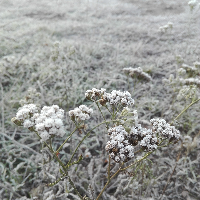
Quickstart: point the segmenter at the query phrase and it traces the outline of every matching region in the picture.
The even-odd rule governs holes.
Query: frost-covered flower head
[[[38,133],[42,139],[41,141],[45,141],[51,137],[52,136],[58,136],[63,137],[65,133],[63,122],[64,114],[64,110],[59,108],[59,106],[55,105],[51,106],[44,106],[42,109],[40,114],[38,113],[34,114],[32,118],[30,119],[33,120],[35,123],[35,129]]]
[[[149,81],[153,80],[152,79],[150,75],[147,73],[142,71],[144,70],[140,67],[136,68],[132,68],[130,67],[128,68],[123,68],[124,73],[132,77],[132,78],[137,77],[144,80]]]
[[[127,162],[129,160],[134,157],[134,147],[129,143],[128,138],[128,133],[127,133],[122,125],[119,125],[119,126],[111,128],[108,131],[109,136],[110,134],[110,141],[108,141],[105,148],[109,153],[110,157],[117,163],[121,161],[123,162]]]
[[[197,86],[195,85],[188,85],[190,86],[184,85],[179,92],[177,96],[177,99],[180,100],[183,98],[194,98],[196,94],[197,88]]]
[[[196,72],[197,72],[197,68],[194,66],[195,67],[191,66],[188,65],[183,63],[181,66],[181,67],[187,71]]]
[[[147,129],[142,127],[141,124],[139,124],[136,126],[131,128],[130,135],[130,140],[133,145],[137,145],[139,141],[140,142],[140,146],[142,146],[145,152],[146,151],[152,151],[158,148],[157,147],[158,142],[157,138],[154,133],[153,133],[151,129]]]
[[[18,125],[22,125],[21,124],[26,128],[32,128],[36,131],[37,131],[39,135],[42,139],[41,140],[42,142],[47,140],[48,139],[52,136],[64,136],[65,132],[63,122],[62,120],[64,116],[64,110],[60,109],[59,106],[55,105],[51,106],[44,106],[40,112],[36,105],[32,104],[27,104],[20,108],[19,109],[17,113],[15,118],[12,121]]]
[[[117,106],[121,104],[123,107],[130,106],[134,104],[134,99],[131,98],[131,94],[127,91],[125,91],[123,92],[114,90],[110,93],[106,93],[106,90],[102,88],[99,90],[95,88],[91,89],[93,90],[87,90],[85,94],[86,98],[90,100],[94,101],[98,100],[101,105],[106,105],[104,104],[109,103],[111,105],[115,105]]]
[[[15,119],[20,122],[21,122],[21,123],[24,127],[29,128],[33,126],[34,126],[34,121],[31,120],[31,118],[34,114],[39,112],[39,111],[38,107],[34,104],[27,104],[19,108],[18,112],[16,113],[16,117]]]
[[[193,10],[198,4],[197,0],[192,0],[188,2],[189,7],[190,5],[190,10],[193,11]]]
[[[170,126],[164,119],[151,119],[150,122],[152,123],[153,127],[152,129],[143,128],[140,123],[135,126],[133,126],[128,133],[122,125],[121,125],[108,129],[108,135],[110,135],[110,141],[108,141],[105,148],[109,153],[110,157],[116,162],[121,162],[119,161],[126,162],[130,160],[130,159],[134,157],[134,146],[138,145],[141,146],[144,151],[152,151],[156,150],[159,143],[158,139],[160,138],[169,139],[169,141],[178,141],[180,138],[180,133],[174,126]]]
[[[182,68],[180,68],[177,70],[179,75],[183,75],[182,76],[186,75],[186,70],[185,69],[181,67]]]
[[[168,139],[178,141],[180,138],[180,131],[178,130],[173,126],[172,126],[169,124],[163,119],[157,119],[159,118],[155,119],[156,118],[150,120],[151,124],[152,122],[153,127],[153,131],[157,134],[164,138],[170,138]]]
[[[180,83],[187,85],[198,85],[196,86],[200,87],[200,80],[197,78],[189,78],[185,79],[181,78],[179,79]]]
[[[200,66],[200,62],[197,61],[193,63],[194,67],[199,68]]]
[[[168,31],[169,29],[170,31],[173,27],[173,23],[172,22],[168,22],[166,25],[159,27],[159,31],[163,33]]]
[[[80,105],[80,106],[74,109],[75,110],[70,110],[69,113],[69,115],[73,121],[84,121],[90,119],[91,114],[93,113],[93,109],[92,108],[88,108],[88,107],[84,105]]]
[[[124,107],[128,106],[132,106],[134,103],[134,99],[131,98],[131,94],[127,91],[122,92],[120,91],[113,90],[111,93],[107,93],[107,97],[106,95],[108,102],[112,105],[117,105],[115,106],[122,105]]]
[[[32,104],[26,104],[28,105],[24,105],[23,107],[20,107],[16,115],[16,118],[19,120],[24,120],[30,118],[30,116],[39,111],[36,105]]]
[[[91,90],[87,90],[85,93],[85,97],[89,100],[95,101],[102,98],[102,97],[105,93],[106,89],[102,88],[101,89],[101,90],[94,88]]]

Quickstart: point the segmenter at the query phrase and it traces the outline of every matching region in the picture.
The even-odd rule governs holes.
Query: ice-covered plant
[[[109,137],[109,139],[106,144],[105,148],[108,153],[107,181],[101,191],[96,198],[96,200],[100,199],[104,191],[112,179],[113,179],[122,172],[126,172],[129,173],[129,169],[144,160],[157,149],[172,143],[177,143],[181,137],[180,132],[171,124],[167,123],[164,119],[154,118],[150,120],[150,126],[145,128],[138,121],[137,111],[132,109],[134,101],[128,91],[123,92],[114,90],[110,93],[106,93],[106,89],[98,89],[94,88],[86,91],[85,95],[86,99],[90,100],[98,109],[103,117],[103,121],[86,131],[85,135],[71,154],[71,156],[67,163],[58,157],[59,152],[77,130],[84,129],[86,121],[92,117],[93,109],[85,105],[81,105],[74,109],[69,111],[69,116],[75,125],[75,129],[71,132],[61,145],[56,149],[53,148],[54,137],[62,137],[66,136],[66,133],[63,120],[64,120],[64,110],[55,105],[49,106],[45,106],[41,109],[34,104],[24,104],[18,111],[12,120],[16,125],[25,127],[37,135],[43,145],[43,149],[47,149],[54,159],[58,162],[59,166],[60,177],[55,182],[46,184],[49,186],[53,186],[66,178],[80,199],[95,199],[81,194],[73,182],[68,172],[69,172],[71,166],[79,163],[83,158],[81,154],[78,159],[74,161],[74,157],[84,140],[99,126],[105,126]],[[114,172],[111,166],[112,162],[119,163],[119,168]],[[191,104],[178,115],[175,120],[185,112],[192,104]],[[88,190],[92,189],[89,184]],[[200,100],[199,98],[195,103]],[[138,154],[140,157],[136,157]]]
[[[144,72],[142,68],[140,67],[136,68],[128,67],[130,68],[125,68],[123,69],[124,73],[133,78],[138,78],[136,79],[147,81],[151,81],[152,79],[151,77],[148,73]]]
[[[168,30],[172,30],[173,28],[173,23],[172,22],[168,22],[167,25],[166,25],[159,27],[159,31],[162,33],[164,33],[168,31]]]

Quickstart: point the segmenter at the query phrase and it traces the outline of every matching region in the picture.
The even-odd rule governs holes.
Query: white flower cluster
[[[109,136],[110,134],[110,138],[111,140],[107,142],[105,149],[109,152],[110,156],[115,162],[119,163],[120,161],[125,162],[126,162],[132,158],[134,157],[134,148],[129,142],[128,137],[128,133],[127,133],[122,125],[119,125],[119,126],[111,128],[108,131]]]
[[[192,64],[197,68],[200,67],[200,62],[197,61]]]
[[[90,100],[94,100],[94,101],[98,99],[102,98],[102,97],[105,93],[106,89],[102,88],[101,89],[101,90],[94,88],[91,90],[87,90],[85,93],[85,97]]]
[[[190,9],[191,11],[198,5],[199,5],[197,0],[192,0],[188,2],[189,7],[190,5]]]
[[[181,100],[183,97],[187,99],[188,98],[192,98],[196,95],[197,87],[196,85],[188,85],[190,86],[184,85],[180,91],[179,92],[177,96],[177,100]]]
[[[188,71],[192,71],[196,72],[197,70],[198,69],[194,66],[190,66],[184,63],[180,66],[183,68],[187,70]]]
[[[113,104],[116,105],[122,104],[122,106],[127,107],[125,106],[130,106],[134,104],[134,99],[131,98],[131,94],[127,91],[125,91],[123,92],[114,90],[110,93],[106,93],[107,95],[107,99],[110,104],[113,105]]]
[[[173,28],[173,23],[172,22],[168,22],[167,25],[166,25],[159,27],[159,31],[162,32],[162,33],[167,31],[168,30]]]
[[[196,86],[200,87],[200,80],[198,78],[194,79],[196,78],[191,78],[185,79],[181,78],[179,79],[182,84],[191,85],[198,85]]]
[[[184,68],[180,68],[176,71],[178,71],[178,74],[184,76],[186,74],[186,70]]]
[[[30,119],[34,114],[39,112],[39,110],[35,104],[28,104],[24,105],[25,106],[19,108],[18,112],[16,114],[16,119],[22,122],[23,126],[27,128],[34,126],[34,121],[33,121]]]
[[[38,133],[42,139],[41,140],[41,141],[45,141],[50,138],[50,136],[56,135],[62,137],[65,133],[65,132],[62,119],[63,119],[64,115],[64,110],[58,108],[60,107],[56,105],[50,106],[44,106],[39,114],[39,110],[36,105],[32,104],[28,104],[26,105],[25,105],[19,109],[16,115],[16,120],[18,120],[22,122],[23,126],[27,128],[34,127],[34,128]]]
[[[130,67],[128,68],[123,68],[124,73],[128,74],[129,75],[133,78],[137,77],[141,79],[143,79],[147,81],[151,81],[152,80],[151,76],[147,73],[143,72],[143,69],[140,67],[136,68],[132,68]]]
[[[154,135],[148,134],[150,135],[147,135],[141,140],[140,145],[147,151],[152,151],[156,149],[157,149],[157,137],[152,136]]]
[[[140,146],[142,146],[143,147],[145,151],[152,151],[156,149],[157,149],[157,145],[158,141],[156,136],[153,133],[151,129],[147,129],[142,127],[141,124],[139,124],[135,127],[132,127],[130,133],[131,142],[133,145],[137,145],[139,140],[140,142]]]
[[[130,160],[130,159],[134,157],[134,146],[136,146],[140,141],[140,146],[142,147],[144,151],[152,151],[158,148],[157,147],[158,142],[157,138],[153,133],[151,129],[142,128],[140,124],[139,123],[136,127],[132,127],[130,133],[126,132],[123,126],[122,125],[116,126],[118,127],[111,128],[107,131],[110,136],[110,141],[108,141],[105,148],[109,153],[111,158],[116,162],[121,162],[119,161],[126,162]]]
[[[171,124],[165,123],[167,122],[163,119],[160,119],[156,118],[158,119],[151,119],[150,122],[152,123],[153,127],[153,131],[157,134],[158,134],[163,137],[166,138],[170,138],[168,139],[173,140],[178,141],[180,137],[180,131],[175,128],[176,127],[169,125]]]
[[[131,94],[127,91],[125,91],[123,92],[114,90],[110,93],[105,93],[106,89],[101,88],[101,90],[99,90],[95,88],[91,89],[93,90],[87,90],[85,94],[86,98],[90,100],[96,100],[98,99],[101,105],[105,105],[107,102],[112,105],[116,105],[116,106],[121,104],[123,107],[130,106],[134,104],[134,99],[131,98]]]
[[[90,115],[93,113],[93,109],[92,108],[88,108],[88,107],[84,105],[80,105],[80,106],[76,108],[73,110],[69,111],[69,115],[73,121],[82,121],[90,119]]]
[[[35,121],[35,129],[38,133],[42,139],[41,140],[41,141],[45,141],[51,137],[49,136],[54,136],[54,135],[58,136],[63,137],[65,133],[64,127],[62,119],[64,118],[64,110],[60,109],[59,110],[59,106],[55,105],[51,106],[44,106],[42,109],[40,114],[38,113],[34,114],[32,118],[31,119]]]

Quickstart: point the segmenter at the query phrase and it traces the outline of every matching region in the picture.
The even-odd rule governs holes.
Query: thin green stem
[[[62,162],[57,156],[52,147],[50,146],[45,142],[44,143],[48,148],[55,158],[59,163],[62,167],[65,172],[66,172],[66,170],[65,166]],[[40,139],[42,139],[38,133],[37,131],[33,130],[33,132],[35,132],[39,138]]]
[[[102,195],[107,186],[110,182],[110,179],[108,179],[108,181],[106,183],[104,187],[96,199],[96,200],[100,200],[99,199]]]
[[[54,152],[52,145],[52,138],[50,138],[50,140],[49,144],[52,151]]]
[[[116,175],[120,172],[121,166],[119,169],[115,174],[111,177],[110,176],[110,157],[109,155],[109,160],[108,173],[108,179],[104,187],[101,191],[97,198],[95,199],[98,200],[99,200],[100,196],[101,197],[107,186],[110,182],[110,179],[111,181],[112,177],[114,177],[114,175]]]
[[[76,127],[75,129],[67,138],[63,143],[56,151],[56,153],[58,153],[64,145],[73,134],[77,129]]]
[[[115,115],[115,113],[114,106],[112,106],[113,111],[112,115],[112,119],[114,119]]]
[[[194,104],[198,102],[200,99],[198,99],[194,101],[183,110],[173,121],[177,120],[186,110]]]
[[[96,104],[104,120],[105,122],[106,120],[99,106],[98,102],[95,101]],[[106,127],[108,130],[108,124],[106,122]]]
[[[99,126],[106,123],[114,122],[115,121],[119,121],[117,120],[112,120],[110,121],[105,121],[97,125],[86,134],[82,139],[77,146],[70,159],[67,165],[66,166],[66,167],[70,165],[71,161],[73,158],[76,152],[82,143],[85,139],[86,138],[90,135],[91,132]]]
[[[112,114],[111,112],[108,108],[107,105],[105,105],[105,107],[109,112],[112,116]]]
[[[146,158],[147,157],[155,151],[153,151],[148,153],[144,156],[144,157],[138,160],[126,167],[121,169],[120,171],[123,171],[138,163],[139,162],[140,162]],[[111,178],[112,178],[112,177],[111,176]]]
[[[74,189],[76,193],[80,198],[82,200],[83,200],[83,198],[78,191],[76,187],[70,177],[68,175],[69,181],[69,182]]]

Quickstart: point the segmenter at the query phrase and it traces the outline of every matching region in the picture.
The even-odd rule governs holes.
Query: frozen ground
[[[168,78],[171,73],[175,75],[178,67],[176,57],[180,54],[185,64],[191,65],[196,61],[200,62],[200,11],[197,7],[192,13],[186,0],[167,1],[163,0],[63,0],[33,0],[0,0],[0,88],[1,112],[0,116],[1,126],[0,135],[1,139],[0,172],[2,177],[0,183],[0,200],[15,199],[24,197],[37,196],[41,200],[50,189],[42,187],[42,192],[37,189],[43,184],[37,166],[40,160],[37,154],[32,155],[21,143],[37,152],[41,149],[39,143],[30,133],[19,128],[14,127],[10,120],[15,114],[20,105],[18,101],[24,97],[29,87],[36,88],[41,94],[40,104],[44,105],[59,104],[66,111],[84,102],[84,94],[87,89],[104,87],[109,91],[113,89],[124,90],[129,90],[136,102],[136,107],[140,116],[141,120],[148,120],[154,116],[163,117],[168,121],[172,120],[177,114],[188,102],[174,103],[178,91],[173,88],[162,84],[162,78]],[[147,181],[143,181],[142,171],[133,183],[126,175],[122,175],[108,189],[102,199],[125,199],[129,200],[138,199],[145,200],[160,199],[164,190],[163,200],[182,199],[189,200],[200,199],[200,191],[199,178],[200,168],[199,162],[200,157],[199,140],[199,109],[198,104],[179,121],[183,136],[187,135],[193,147],[184,147],[181,151],[181,156],[177,159],[181,144],[179,143],[176,148],[172,147],[159,151],[151,158],[153,162],[152,169],[153,178],[145,177]],[[95,173],[100,176],[105,175],[106,171],[104,167],[98,168],[107,155],[104,151],[97,155],[93,151],[96,147],[99,153],[104,148],[106,139],[98,136],[94,140],[98,143],[97,147],[93,145],[94,149],[87,147],[94,157],[85,161],[79,166],[79,170],[86,170],[97,194],[100,190],[100,185],[94,181]],[[125,76],[121,70],[126,67],[140,67],[151,74],[153,81],[149,83],[135,85],[135,82]],[[56,41],[60,42],[59,52],[63,55],[68,55],[65,60],[60,60],[52,64],[51,57],[56,48],[54,44]],[[74,174],[74,180],[80,188],[87,190],[86,186],[89,182],[83,174],[84,181],[79,183],[79,178]],[[162,33],[159,28],[169,22],[173,22],[173,28]],[[63,190],[54,187],[54,194],[60,190],[55,199],[62,199]],[[168,185],[167,182],[176,165],[176,169]],[[94,173],[90,174],[91,166],[93,166]],[[30,164],[30,154],[34,164]],[[53,174],[55,166],[53,164],[51,171]],[[120,186],[127,189],[121,192]],[[23,170],[16,173],[16,168]],[[69,199],[76,198],[70,195]],[[67,153],[63,151],[60,155]],[[168,186],[165,191],[166,183]],[[101,130],[97,132],[102,134]],[[19,152],[23,150],[24,154]],[[26,178],[30,175],[30,179]]]

